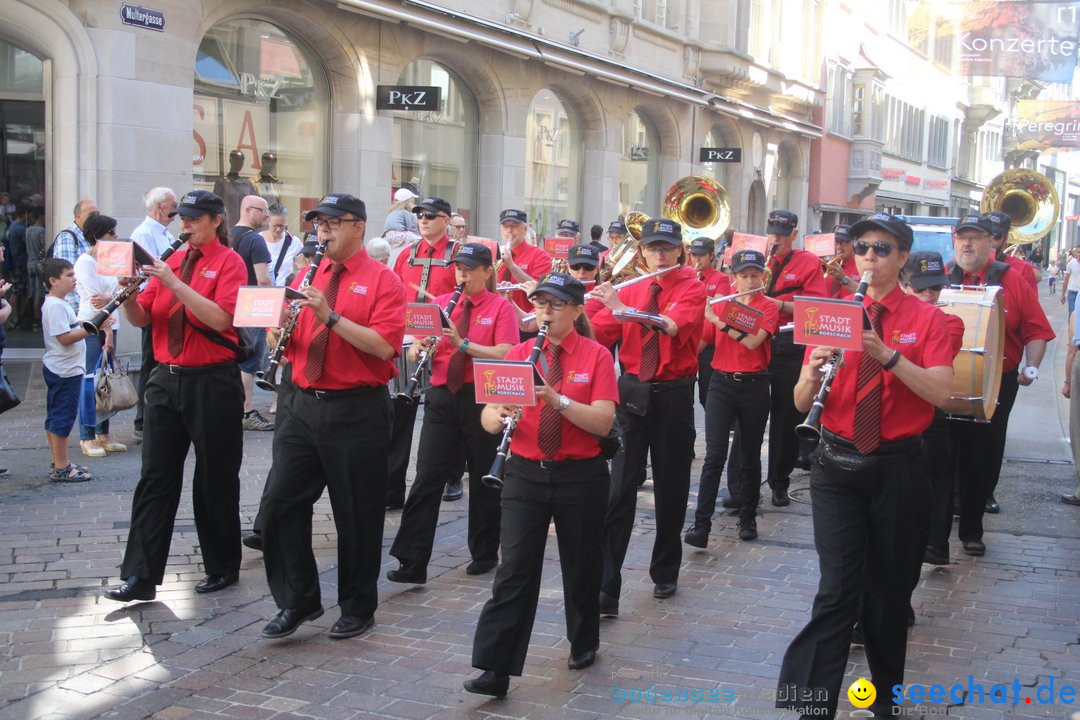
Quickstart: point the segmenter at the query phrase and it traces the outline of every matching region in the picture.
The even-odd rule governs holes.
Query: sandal
[[[50,481],[59,482],[67,482],[72,483],[89,481],[93,479],[92,475],[86,470],[69,463],[66,467],[58,469],[54,468],[51,470],[48,477]]]

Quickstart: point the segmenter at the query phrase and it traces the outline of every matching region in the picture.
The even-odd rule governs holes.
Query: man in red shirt
[[[623,434],[624,450],[612,459],[612,486],[605,523],[604,572],[600,600],[602,615],[617,615],[622,582],[621,570],[634,522],[639,474],[651,454],[656,511],[656,533],[650,566],[655,598],[666,599],[676,592],[682,548],[680,535],[688,498],[694,434],[693,385],[697,372],[697,348],[704,322],[705,290],[692,268],[686,267],[680,224],[669,219],[652,219],[643,224],[641,243],[650,272],[678,266],[649,282],[641,282],[616,292],[608,281],[597,287],[592,294],[608,306],[592,318],[597,341],[610,348],[621,339],[620,356],[625,371],[619,380],[620,402],[618,417]],[[642,323],[622,313],[629,309],[659,317],[660,321]]]
[[[310,285],[301,290],[307,296],[285,353],[291,368],[278,387],[281,397],[273,446],[273,463],[261,503],[266,574],[279,614],[261,631],[264,638],[281,638],[292,634],[301,623],[322,616],[319,576],[312,549],[311,524],[314,504],[327,489],[333,510],[338,543],[338,602],[342,615],[328,633],[335,639],[352,637],[371,629],[378,600],[377,582],[380,569],[385,508],[381,500],[386,495],[388,427],[390,410],[387,382],[398,373],[393,361],[403,344],[406,295],[400,280],[389,268],[368,256],[363,245],[366,222],[365,203],[352,195],[335,192],[304,216],[315,226],[327,252]]]
[[[994,259],[1002,261],[1006,263],[1037,290],[1039,280],[1033,265],[1020,257],[1006,253],[1007,247],[1006,241],[1010,232],[1012,220],[1008,214],[998,211],[985,212],[981,217],[991,230],[991,246],[994,252]]]
[[[827,297],[841,298],[851,296],[859,284],[860,278],[851,248],[852,239],[849,230],[849,226],[845,224],[837,225],[833,232],[835,240],[836,255],[843,259],[835,264],[830,264],[826,281]]]
[[[500,226],[503,238],[503,244],[501,248],[501,259],[497,265],[496,283],[506,282],[518,284],[536,280],[552,271],[552,259],[542,248],[526,243],[527,215],[523,210],[507,209],[500,212]],[[512,290],[508,296],[511,301],[526,313],[532,313],[532,307],[524,290]]]
[[[778,681],[776,705],[815,717],[835,717],[855,620],[860,619],[865,632],[865,649],[875,687],[883,688],[869,709],[878,717],[892,717],[891,687],[903,684],[909,607],[930,491],[924,465],[921,436],[933,419],[935,406],[946,402],[952,387],[953,343],[942,311],[901,290],[898,281],[914,240],[910,226],[887,213],[878,213],[850,228],[859,271],[872,273],[864,304],[871,327],[862,332],[862,352],[845,351],[821,415],[821,446],[810,476],[814,538],[820,566],[820,582],[809,621],[793,640],[783,659]],[[832,347],[808,347],[794,396],[797,409],[807,412],[822,386],[822,365],[834,356]]]
[[[1055,337],[1038,299],[1037,289],[1009,265],[991,258],[991,243],[996,227],[984,216],[969,215],[961,218],[953,232],[955,259],[949,274],[951,284],[1000,286],[1005,312],[1005,336],[1004,359],[997,407],[989,423],[977,423],[959,420],[952,423],[950,434],[960,496],[960,515],[958,535],[965,553],[979,557],[985,553],[983,538],[983,516],[987,509],[995,513],[998,509],[993,496],[1000,474],[1007,432],[1008,419],[1020,385],[1030,385],[1036,380],[1047,342]],[[1026,355],[1025,367],[1020,367]]]

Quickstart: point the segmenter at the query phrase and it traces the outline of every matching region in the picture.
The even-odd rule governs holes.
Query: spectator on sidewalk
[[[247,286],[271,286],[272,282],[270,273],[271,255],[266,243],[259,231],[265,224],[269,215],[269,210],[266,200],[257,195],[248,195],[242,199],[238,224],[232,228],[230,246],[242,257],[247,269]],[[274,424],[255,409],[253,403],[254,375],[260,369],[267,356],[267,348],[264,328],[243,328],[239,330],[248,336],[252,350],[251,358],[240,363],[241,376],[245,395],[243,423],[244,430],[269,431],[274,430]]]
[[[42,311],[43,333],[46,350],[43,356],[43,375],[47,386],[46,415],[45,427],[52,460],[49,479],[58,482],[81,482],[93,479],[88,469],[69,463],[67,441],[76,419],[84,371],[86,331],[77,325],[74,309],[66,302],[66,297],[75,291],[76,281],[72,263],[60,258],[48,258],[42,264],[42,275],[49,287]]]
[[[286,207],[279,203],[274,203],[268,207],[269,216],[267,229],[261,233],[266,243],[271,259],[269,266],[269,274],[272,286],[285,287],[285,281],[291,271],[294,259],[301,250],[302,243],[300,239],[294,236],[287,231],[288,211]]]
[[[1074,312],[1069,319],[1069,344],[1067,353],[1064,384],[1062,390],[1063,397],[1070,399],[1069,427],[1070,443],[1074,461],[1074,466],[1080,474],[1080,392],[1073,394],[1071,389],[1074,383],[1080,387],[1080,363],[1075,362],[1080,334],[1075,326],[1076,320],[1080,315]],[[1069,505],[1080,506],[1080,481],[1074,492],[1061,494],[1061,501]]]
[[[10,291],[11,286],[6,280],[0,279],[0,360],[2,360],[2,356],[6,341],[6,335],[3,327],[11,313],[11,305],[6,299],[6,294]],[[3,263],[4,253],[3,246],[0,244],[0,263]],[[6,475],[8,471],[6,468],[0,468],[0,476]],[[2,368],[2,362],[0,362],[0,368]]]
[[[1067,304],[1070,317],[1075,309],[1076,296],[1080,290],[1080,246],[1071,248],[1070,256],[1065,268],[1065,272],[1063,284],[1063,294],[1061,297],[1061,304]]]
[[[41,308],[44,292],[43,284],[38,271],[38,267],[43,256],[45,241],[45,230],[44,226],[45,218],[44,207],[32,207],[28,213],[26,233],[26,262],[27,278],[25,302],[30,306],[25,314],[32,320],[33,330],[40,330]]]
[[[73,266],[78,257],[89,249],[84,237],[83,228],[87,219],[92,215],[99,212],[98,204],[91,200],[85,199],[79,201],[74,208],[74,222],[65,229],[60,231],[49,245],[44,250],[44,256],[63,259]],[[77,311],[79,303],[78,293],[72,291],[67,298],[68,303],[72,306],[73,311]]]
[[[12,286],[8,299],[12,306],[12,312],[10,320],[11,330],[26,324],[26,305],[25,298],[27,285],[26,270],[27,259],[26,240],[26,228],[25,221],[28,208],[21,205],[16,208],[11,216],[11,221],[6,231],[5,242],[9,253],[10,269],[8,279]]]

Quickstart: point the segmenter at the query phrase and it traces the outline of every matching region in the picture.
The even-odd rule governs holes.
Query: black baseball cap
[[[441,198],[432,196],[426,198],[421,202],[414,205],[412,212],[415,214],[419,214],[423,212],[444,213],[449,217],[452,213],[452,209],[449,202]]]
[[[853,240],[850,230],[850,226],[846,224],[840,224],[835,227],[833,231],[835,241],[842,242],[849,242]]]
[[[455,263],[460,263],[471,268],[482,267],[480,266],[488,267],[492,265],[492,255],[490,250],[486,245],[479,243],[466,243],[461,245],[451,260]]]
[[[308,242],[303,244],[300,252],[306,257],[310,258],[316,255],[317,243],[312,242]]]
[[[577,265],[588,265],[592,267],[598,266],[600,259],[600,251],[593,245],[587,244],[571,246],[568,251],[568,260],[567,264],[571,267]]]
[[[949,285],[949,280],[945,274],[943,257],[937,252],[929,251],[912,252],[905,267],[905,272],[908,283],[914,290],[921,291],[931,287]]]
[[[580,226],[578,222],[570,219],[562,219],[557,225],[557,232],[580,233]]]
[[[624,222],[620,220],[616,220],[611,222],[608,228],[608,233],[615,232],[625,235],[628,234],[628,229]]]
[[[744,249],[735,253],[732,257],[732,272],[738,272],[746,268],[751,267],[764,271],[766,260],[764,255],[760,252],[749,249]]]
[[[691,243],[689,249],[690,254],[697,255],[705,255],[715,253],[715,242],[713,239],[706,237],[697,237]]]
[[[206,214],[221,215],[225,213],[225,205],[221,197],[211,192],[203,190],[192,190],[181,199],[176,210],[169,213],[170,218],[179,215],[190,218],[196,218]]]
[[[853,239],[857,239],[866,232],[875,229],[880,229],[894,236],[897,240],[901,251],[910,250],[913,243],[913,232],[907,223],[888,213],[881,212],[873,214],[869,217],[858,222],[851,226],[849,232]]]
[[[320,214],[332,216],[338,216],[346,214],[353,214],[356,218],[367,221],[365,202],[350,194],[344,193],[333,193],[323,198],[317,207],[307,212],[304,216],[305,221],[311,221]]]
[[[520,223],[527,223],[527,213],[524,211],[516,209],[506,209],[501,212],[499,217],[500,225],[505,222],[510,221]]]
[[[672,245],[682,245],[682,239],[681,226],[679,222],[665,218],[654,218],[643,223],[642,229],[641,242],[646,245],[655,242],[666,242]]]
[[[1008,235],[1011,228],[1012,219],[1008,214],[998,211],[990,211],[982,215],[982,218],[992,227],[991,234],[1000,239]]]
[[[787,236],[798,226],[798,217],[795,213],[785,210],[774,210],[769,215],[767,221],[767,233]]]
[[[586,290],[584,284],[567,274],[554,272],[541,277],[538,285],[529,296],[530,300],[541,293],[547,293],[557,298],[579,305],[583,303]]]
[[[994,235],[995,225],[984,215],[967,214],[961,217],[953,229],[954,234],[964,229],[975,229]]]

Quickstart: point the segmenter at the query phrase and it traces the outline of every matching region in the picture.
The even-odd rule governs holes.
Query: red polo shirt
[[[606,307],[603,302],[592,298],[587,298],[584,306],[585,314],[591,322],[595,315]]]
[[[844,298],[852,296],[854,291],[840,284],[841,283],[830,276],[825,279],[828,297],[839,298]],[[861,276],[857,268],[854,256],[852,256],[843,261],[842,268],[845,276],[852,279],[857,287],[861,280]]]
[[[709,344],[716,344],[711,366],[716,370],[726,372],[767,372],[771,357],[771,344],[768,338],[756,348],[751,350],[722,330],[721,326],[706,320],[702,340]],[[771,336],[777,332],[779,312],[776,304],[759,294],[749,295],[750,300],[745,304],[764,313],[761,325]]]
[[[333,310],[343,317],[375,331],[398,353],[402,347],[405,328],[405,291],[399,278],[388,267],[369,257],[365,250],[361,249],[344,262],[345,268],[339,278],[338,292]],[[305,379],[305,370],[312,338],[325,327],[310,310],[301,312],[285,355],[293,363],[292,382],[301,387],[313,387],[326,390],[336,390],[383,385],[399,373],[393,360],[386,361],[360,350],[346,341],[335,329],[331,329],[321,377],[312,385]],[[327,257],[320,264],[312,283],[315,288],[324,291],[330,279],[334,263]],[[297,287],[304,279],[298,275],[292,286]]]
[[[409,259],[412,252],[412,247],[416,247],[416,259],[431,257],[441,261],[447,254],[447,246],[451,245],[450,256],[454,253],[453,242],[446,234],[433,245],[422,239],[414,245],[403,249],[398,255],[394,264],[394,271],[400,279],[405,289],[407,302],[430,302],[429,298],[418,292],[413,285],[419,286],[424,267],[419,264],[410,266]],[[432,265],[425,290],[433,296],[438,296],[452,291],[457,286],[454,268],[451,264],[446,267]]]
[[[600,344],[571,331],[563,340],[560,361],[562,376],[559,382],[548,381],[555,391],[575,401],[588,404],[598,400],[608,400],[617,404],[619,399],[612,357]],[[541,411],[545,404],[540,400],[536,406],[525,407],[512,439],[511,450],[514,455],[533,460],[550,459],[537,447]],[[579,428],[564,417],[560,417],[561,428],[561,443],[552,460],[596,458],[600,453],[599,443],[593,435]],[[512,347],[504,359],[511,360],[527,360],[535,344],[536,340],[529,340]],[[544,346],[548,365],[551,360],[550,341]]]
[[[669,336],[661,332],[659,342],[660,362],[654,381],[667,381],[696,375],[698,368],[697,348],[704,324],[705,291],[693,268],[684,266],[650,281],[640,282],[618,292],[619,299],[630,308],[645,310],[649,303],[650,286],[658,282],[661,288],[658,300],[661,314],[668,316],[678,325],[676,336]],[[614,318],[610,309],[606,307],[591,320],[598,342],[610,348],[621,339],[619,354],[627,372],[638,375],[643,341],[642,330],[644,326],[636,322],[619,322]]]
[[[470,324],[465,336],[473,343],[488,346],[503,344],[516,344],[520,338],[516,313],[507,299],[484,289],[469,299],[470,304]],[[436,346],[432,364],[431,385],[442,386],[446,385],[449,360],[452,355],[461,351],[451,346],[449,338],[443,336]],[[451,321],[456,322],[465,311],[466,297],[464,293],[451,314]],[[473,357],[466,355],[464,375],[466,383],[472,383],[473,373]],[[448,305],[453,293],[449,293],[436,298],[435,302],[444,308]]]
[[[1020,273],[1015,273],[1011,267],[1001,275],[1000,284],[1002,288],[1001,295],[1005,313],[1005,336],[1003,372],[1008,373],[1015,372],[1022,358],[1025,344],[1036,339],[1051,340],[1055,337],[1039,301],[1037,289],[1026,281]],[[984,285],[986,275],[992,261],[988,261],[987,265],[978,273],[973,275],[965,272],[963,278],[963,285]]]
[[[531,278],[536,279],[552,271],[552,258],[541,248],[525,242],[510,251],[515,263],[521,267]],[[532,312],[533,308],[527,298],[527,294],[521,290],[515,290],[510,293],[510,300],[516,305],[527,312]],[[517,283],[518,281],[512,276],[508,267],[503,264],[496,281],[501,282]]]
[[[1037,290],[1038,288],[1038,283],[1033,266],[1028,262],[1020,258],[1013,255],[1003,253],[991,258],[1000,260],[1007,263],[1012,269],[1018,271],[1019,275],[1028,282]]]
[[[236,360],[235,351],[211,341],[194,327],[211,330],[191,312],[185,309],[186,317],[183,348],[179,356],[169,353],[168,332],[168,319],[174,298],[173,292],[165,288],[157,278],[152,278],[137,299],[142,308],[150,314],[154,357],[159,363],[186,366],[197,366],[217,364]],[[247,282],[247,270],[241,255],[213,239],[200,249],[203,254],[196,262],[190,287],[204,297],[209,298],[230,315],[234,312],[239,287]],[[179,278],[182,265],[190,248],[172,254],[165,262]],[[219,334],[238,345],[238,334],[232,326]]]
[[[904,292],[898,285],[882,300],[885,310],[880,318],[882,339],[886,345],[899,350],[906,359],[923,368],[946,366],[952,368],[956,347],[950,324],[940,309]],[[891,372],[882,370],[883,384],[880,431],[882,442],[891,442],[919,435],[930,425],[934,416],[934,407],[913,392]],[[856,383],[861,352],[845,351],[843,362],[830,391],[821,420],[822,426],[847,439],[853,438]],[[808,346],[804,361],[805,365],[813,346]],[[873,303],[868,296],[863,303],[867,307]]]
[[[698,277],[705,287],[706,296],[710,298],[730,294],[731,290],[731,283],[727,276],[723,273],[714,269],[710,269],[704,273],[699,273]]]
[[[804,296],[827,297],[828,293],[819,258],[806,250],[793,249],[787,253],[782,254],[778,253],[771,257],[768,264],[773,276],[773,290],[769,295],[774,298],[787,302],[792,301],[795,296]],[[788,313],[781,313],[779,319],[781,325],[791,322],[794,318]]]

